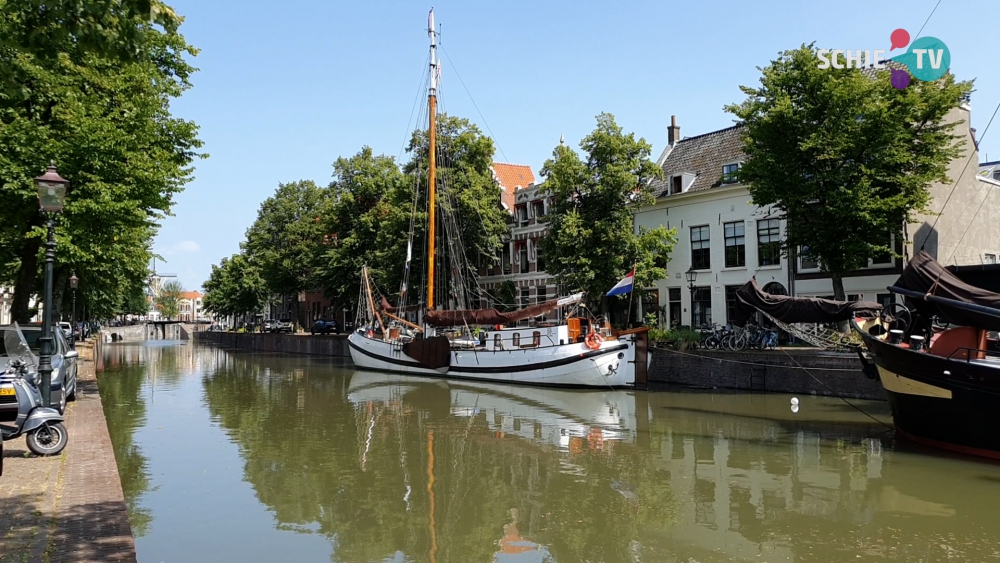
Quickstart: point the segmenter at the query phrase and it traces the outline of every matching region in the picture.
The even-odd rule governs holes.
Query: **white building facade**
[[[832,279],[803,247],[782,256],[779,242],[785,238],[786,223],[778,209],[753,205],[748,188],[739,181],[739,167],[743,159],[740,126],[682,139],[675,119],[668,128],[668,144],[658,160],[664,176],[653,184],[656,203],[634,211],[635,229],[662,226],[677,229],[677,241],[667,268],[668,276],[648,289],[643,303],[646,314],[654,308],[665,326],[726,324],[732,316],[736,290],[755,276],[759,285],[768,293],[801,296],[833,297]],[[897,280],[907,258],[922,248],[946,265],[995,263],[1000,252],[1000,182],[979,172],[977,151],[967,104],[950,112],[948,119],[958,123],[953,133],[965,142],[963,153],[949,165],[950,182],[932,184],[930,213],[916,216],[914,222],[903,227],[904,240],[890,240],[898,256],[886,256],[870,260],[867,267],[844,276],[843,281],[847,299],[887,303],[893,299],[887,288]],[[695,279],[691,284],[687,279],[689,270]]]

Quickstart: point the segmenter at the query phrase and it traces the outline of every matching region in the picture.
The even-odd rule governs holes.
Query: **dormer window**
[[[682,177],[678,175],[671,177],[671,181],[670,194],[677,194],[681,193],[682,189]]]
[[[727,164],[723,166],[722,184],[732,184],[738,182],[738,172],[740,165],[739,163],[733,163],[731,164]]]

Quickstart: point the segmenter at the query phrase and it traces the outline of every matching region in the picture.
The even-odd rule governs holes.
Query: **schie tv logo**
[[[910,84],[911,76],[923,81],[933,81],[942,77],[950,66],[950,51],[943,41],[933,37],[921,37],[910,43],[909,33],[903,28],[892,31],[890,51],[910,45],[907,51],[890,59],[905,66],[909,71],[894,68],[890,79],[892,86],[898,89],[904,89]],[[876,69],[887,69],[883,57],[885,50],[859,50],[821,49],[816,52],[819,62],[818,69],[838,68],[836,69],[872,67]]]

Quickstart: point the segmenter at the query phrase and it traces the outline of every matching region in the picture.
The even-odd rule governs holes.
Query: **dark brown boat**
[[[862,354],[866,375],[879,378],[886,391],[897,432],[917,442],[967,454],[1000,459],[1000,356],[996,335],[1000,327],[1000,295],[965,282],[922,251],[914,257],[890,291],[904,299],[885,310],[880,319],[855,319],[854,327],[862,337],[867,352]]]

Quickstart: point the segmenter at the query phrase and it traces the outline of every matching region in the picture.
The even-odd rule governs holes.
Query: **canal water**
[[[108,345],[99,385],[125,493],[140,562],[516,562],[717,562],[1000,561],[1000,466],[918,448],[893,437],[884,403],[855,401],[863,413],[840,400],[801,396],[798,413],[791,412],[789,396],[689,392],[570,391],[411,378],[359,371],[334,359],[252,354],[190,343],[154,343]]]

